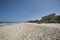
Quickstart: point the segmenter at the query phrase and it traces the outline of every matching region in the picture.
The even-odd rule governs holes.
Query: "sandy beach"
[[[44,23],[40,24],[34,23],[16,23],[18,24],[8,25],[3,26],[1,27],[0,25],[0,40],[60,40],[60,24],[55,24],[51,23],[51,24],[46,23],[48,24]]]

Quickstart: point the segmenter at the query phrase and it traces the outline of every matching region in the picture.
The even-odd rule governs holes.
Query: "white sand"
[[[0,28],[0,40],[60,40],[60,24],[43,24],[29,23],[20,23],[12,25],[8,25],[1,27]]]

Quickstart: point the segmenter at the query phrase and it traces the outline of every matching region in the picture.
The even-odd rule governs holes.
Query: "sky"
[[[0,22],[4,22],[2,21],[8,22],[12,22],[25,21],[39,19],[41,19],[41,17],[52,13],[57,13],[55,14],[60,15],[60,0],[0,0]]]

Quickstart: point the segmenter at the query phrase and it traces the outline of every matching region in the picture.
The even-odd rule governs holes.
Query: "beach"
[[[55,24],[53,23],[43,23],[39,24],[35,23],[15,23],[17,24],[10,25],[6,25],[1,27],[0,25],[0,40],[60,40],[60,24],[56,23]]]

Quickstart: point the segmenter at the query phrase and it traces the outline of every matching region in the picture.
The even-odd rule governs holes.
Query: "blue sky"
[[[57,15],[60,14],[60,0],[0,0],[0,21],[6,21],[10,22],[10,21],[14,22],[21,21],[26,21],[35,19],[39,19],[43,16],[53,13],[56,13]]]

